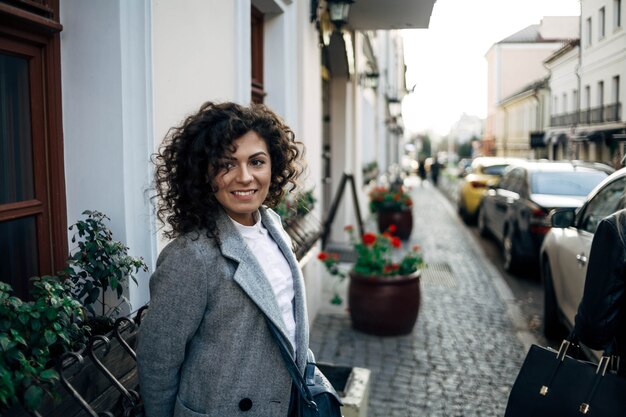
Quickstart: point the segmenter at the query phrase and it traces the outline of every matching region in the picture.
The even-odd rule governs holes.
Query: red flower
[[[352,225],[348,225],[344,227],[344,231],[348,232],[352,232],[353,231],[353,227]]]
[[[328,258],[328,254],[324,252],[320,252],[317,257],[320,261],[324,261]]]
[[[391,239],[391,243],[393,247],[398,248],[402,247],[401,246],[401,240],[397,237],[392,237]]]
[[[376,239],[376,235],[372,233],[367,233],[363,235],[363,243],[367,246],[373,245],[375,243]]]
[[[402,195],[400,194],[395,194],[393,197],[394,200],[396,201],[400,201],[402,197]]]
[[[391,269],[394,270],[394,271],[399,269],[400,268],[399,264],[395,263],[391,265]]]
[[[415,252],[419,252],[421,248],[419,244],[418,246],[417,244],[413,246],[412,249]]]
[[[388,227],[388,231],[391,233],[395,233],[397,230],[397,228],[395,224],[390,224]]]
[[[383,269],[383,273],[388,273],[392,272],[392,266],[390,265],[385,265]]]

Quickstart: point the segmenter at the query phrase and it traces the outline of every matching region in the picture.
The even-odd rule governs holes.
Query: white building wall
[[[155,0],[153,4],[152,25],[155,136],[157,145],[172,126],[179,125],[187,115],[195,111],[206,101],[235,101],[246,105],[250,100],[251,65],[250,60],[250,0],[188,0],[182,8],[179,2],[171,0]]]
[[[67,208],[68,224],[72,224],[84,216],[80,214],[87,209],[101,211],[111,218],[110,227],[116,240],[125,242],[132,256],[142,256],[150,267],[155,264],[156,244],[149,202],[144,192],[150,184],[149,156],[153,148],[152,103],[152,79],[150,38],[151,34],[151,4],[147,2],[60,0],[61,21],[64,26],[61,38],[62,94]],[[139,288],[132,283],[126,293],[134,310],[140,307],[148,300],[147,273],[139,273]]]

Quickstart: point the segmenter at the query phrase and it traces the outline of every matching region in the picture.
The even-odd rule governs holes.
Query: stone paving
[[[450,266],[456,286],[442,285],[435,281],[422,283],[422,303],[415,329],[410,335],[398,337],[380,337],[367,335],[351,329],[348,315],[341,313],[320,313],[312,324],[311,345],[318,361],[350,366],[369,368],[372,372],[368,417],[376,417],[503,416],[509,392],[527,350],[527,345],[518,338],[519,329],[510,313],[510,306],[501,294],[502,278],[473,242],[473,238],[460,221],[447,200],[429,183],[415,186],[411,192],[414,199],[414,226],[409,245],[416,243],[421,244],[427,263],[446,263]]]

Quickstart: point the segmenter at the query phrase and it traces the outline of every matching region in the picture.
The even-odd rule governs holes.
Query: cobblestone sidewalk
[[[458,219],[448,202],[429,182],[423,186],[417,185],[412,191],[414,202],[414,229],[409,244],[421,244],[427,263],[451,270],[451,278],[445,281],[434,279],[422,279],[422,302],[417,324],[412,334],[400,337],[382,337],[370,336],[351,329],[349,317],[345,314],[319,314],[312,326],[311,345],[318,361],[343,365],[369,368],[372,372],[368,417],[451,416],[458,417],[481,416],[503,416],[510,388],[513,383],[526,352],[526,347],[517,336],[519,330],[511,319],[507,304],[498,289],[502,279],[479,249],[474,247],[473,238]]]

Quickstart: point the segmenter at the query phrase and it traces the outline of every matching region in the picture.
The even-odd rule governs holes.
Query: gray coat
[[[244,415],[249,416],[280,417],[287,416],[291,384],[284,362],[267,326],[266,316],[280,329],[287,341],[285,326],[273,291],[259,264],[226,214],[220,211],[217,222],[221,244],[207,237],[203,231],[182,236],[169,243],[159,256],[156,269],[150,280],[151,304],[141,326],[137,351],[140,388],[147,417],[223,417]],[[294,277],[297,363],[304,370],[309,335],[302,275],[277,214],[261,206],[260,210],[262,222],[287,259]]]

